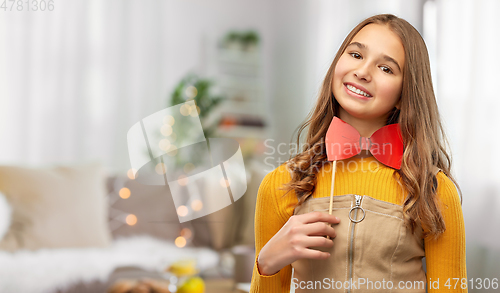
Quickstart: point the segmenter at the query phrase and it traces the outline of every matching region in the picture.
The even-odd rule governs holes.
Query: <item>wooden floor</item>
[[[247,293],[247,291],[243,291],[239,290],[236,289],[236,285],[233,280],[229,279],[205,279],[206,289],[205,293]]]
[[[230,279],[205,279],[206,289],[205,293],[231,293],[236,292],[238,291],[234,290],[235,287],[235,283]]]
[[[108,288],[116,281],[120,279],[137,280],[137,279],[147,277],[147,278],[160,280],[168,284],[168,281],[162,279],[160,275],[156,272],[147,272],[137,268],[131,268],[125,267],[115,271],[110,278]],[[205,283],[206,287],[205,293],[244,293],[244,291],[236,290],[236,283],[230,278],[203,278]]]

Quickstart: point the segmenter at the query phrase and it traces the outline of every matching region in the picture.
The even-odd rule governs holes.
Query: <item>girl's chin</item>
[[[368,120],[372,120],[374,116],[369,114],[367,109],[360,109],[360,107],[349,107],[343,108],[341,105],[339,108],[339,113],[338,117],[343,120],[348,120],[353,118],[357,119]]]

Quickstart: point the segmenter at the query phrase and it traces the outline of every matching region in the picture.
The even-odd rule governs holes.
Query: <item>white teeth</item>
[[[370,95],[351,85],[346,85],[347,88],[351,91],[364,96],[366,97],[370,97]]]

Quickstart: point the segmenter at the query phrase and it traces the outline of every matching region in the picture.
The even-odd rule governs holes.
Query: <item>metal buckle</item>
[[[365,216],[365,212],[363,208],[360,206],[355,206],[351,208],[349,212],[348,216],[351,221],[355,223],[358,223],[364,220]],[[360,209],[363,213],[363,215],[361,219],[360,220],[356,220],[351,217],[351,214],[353,210],[355,210],[356,209]]]

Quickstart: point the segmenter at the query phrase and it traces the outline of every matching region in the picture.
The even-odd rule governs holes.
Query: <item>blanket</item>
[[[219,261],[219,255],[213,250],[206,248],[178,248],[174,244],[148,236],[135,236],[116,239],[109,248],[89,248],[43,249],[35,251],[19,251],[12,253],[0,251],[0,292],[33,293],[50,293],[60,289],[65,289],[79,282],[89,282],[98,281],[105,282],[110,274],[117,268],[123,266],[135,266],[147,270],[160,270],[175,261],[186,258],[196,258],[198,269],[202,271],[216,266]]]

